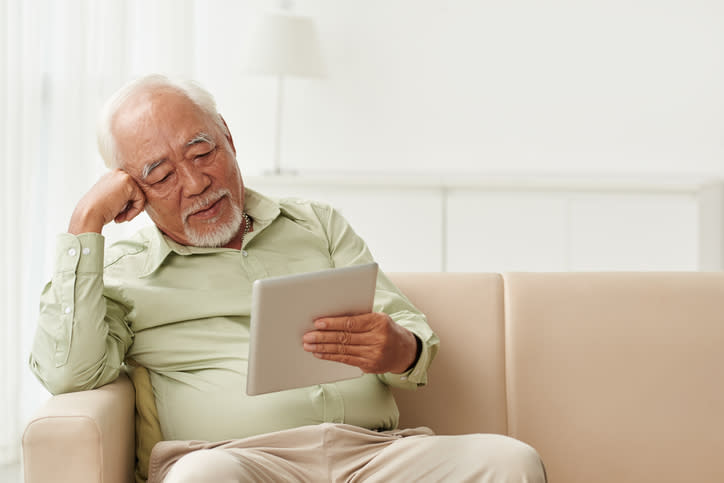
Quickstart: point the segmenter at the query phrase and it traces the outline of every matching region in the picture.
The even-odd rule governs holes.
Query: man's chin
[[[226,245],[231,242],[236,234],[230,233],[226,230],[190,231],[192,230],[187,230],[185,234],[189,245],[198,247],[211,248],[221,247]]]
[[[227,246],[240,232],[241,228],[242,218],[240,214],[237,217],[235,212],[227,223],[221,223],[217,222],[213,224],[204,223],[203,226],[198,227],[187,224],[185,228],[185,235],[191,246],[213,248]]]

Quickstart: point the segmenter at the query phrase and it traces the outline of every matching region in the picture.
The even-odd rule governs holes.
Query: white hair
[[[229,135],[228,130],[216,108],[216,102],[211,94],[193,81],[172,79],[159,74],[151,74],[130,82],[114,93],[106,102],[102,108],[98,123],[97,134],[98,149],[107,167],[112,168],[119,167],[122,163],[117,151],[116,142],[112,130],[112,126],[116,113],[125,102],[134,95],[146,91],[171,89],[185,96],[206,114],[210,116],[225,135]]]

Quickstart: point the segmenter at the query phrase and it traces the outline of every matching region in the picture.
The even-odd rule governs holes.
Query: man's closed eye
[[[168,174],[167,174],[161,179],[153,183],[153,185],[159,185],[163,184],[167,181],[168,181],[172,174],[170,171]]]

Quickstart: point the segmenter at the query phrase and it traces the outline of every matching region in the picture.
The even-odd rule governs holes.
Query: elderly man
[[[99,148],[110,169],[76,205],[66,234],[59,235],[55,275],[42,294],[40,319],[30,360],[32,370],[52,393],[92,389],[115,380],[125,360],[131,359],[149,370],[163,441],[154,447],[148,481],[182,482],[271,481],[545,481],[544,470],[535,450],[522,443],[500,435],[435,436],[428,429],[397,430],[398,411],[388,386],[415,387],[426,383],[426,372],[438,348],[438,340],[421,314],[381,273],[378,278],[374,313],[351,317],[319,319],[300,343],[311,355],[360,367],[366,375],[357,379],[252,397],[244,394],[247,361],[251,283],[258,278],[371,262],[372,258],[365,245],[338,213],[322,203],[270,199],[243,186],[232,137],[210,94],[194,84],[151,75],[125,86],[106,103],[99,129]],[[102,229],[107,223],[129,221],[145,210],[155,224],[105,250]]]

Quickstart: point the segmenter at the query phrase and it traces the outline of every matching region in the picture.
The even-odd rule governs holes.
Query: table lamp
[[[250,74],[269,75],[277,77],[277,85],[273,166],[272,174],[278,175],[283,173],[280,161],[280,153],[282,134],[283,88],[285,77],[321,77],[323,73],[323,65],[314,21],[309,17],[284,12],[264,14],[251,32],[248,55],[243,70]]]

